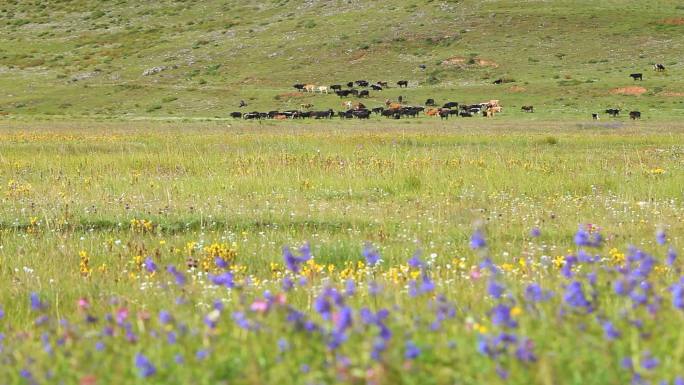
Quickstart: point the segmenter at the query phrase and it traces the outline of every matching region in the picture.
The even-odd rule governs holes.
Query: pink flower
[[[116,312],[116,319],[117,323],[121,324],[122,323],[128,318],[129,312],[127,308],[119,308]]]
[[[89,301],[85,298],[79,298],[77,302],[77,308],[80,310],[85,310],[89,308],[90,306],[90,305]]]
[[[474,280],[476,280],[480,278],[481,277],[481,273],[478,268],[473,268],[470,272],[470,278]]]
[[[255,312],[260,313],[266,313],[269,309],[269,305],[266,301],[262,300],[256,300],[251,304],[250,309]]]

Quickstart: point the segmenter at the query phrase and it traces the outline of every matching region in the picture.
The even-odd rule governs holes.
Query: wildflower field
[[[465,122],[273,122],[269,123],[55,122],[2,122],[0,142],[0,384],[18,384],[684,384],[684,281],[678,256],[684,248],[684,127],[670,120],[604,124],[476,120]]]

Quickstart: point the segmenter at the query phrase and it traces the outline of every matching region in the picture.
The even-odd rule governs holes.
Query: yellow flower
[[[523,311],[520,307],[516,306],[512,308],[510,312],[511,316],[516,317],[522,314],[523,312]]]

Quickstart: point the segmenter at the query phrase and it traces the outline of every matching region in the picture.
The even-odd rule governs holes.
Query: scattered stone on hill
[[[71,82],[76,82],[89,79],[99,75],[101,72],[101,70],[97,69],[95,71],[76,74],[71,78]]]
[[[148,76],[159,73],[165,71],[169,69],[174,69],[178,67],[177,65],[172,65],[174,66],[159,66],[146,69],[142,74],[144,76]]]

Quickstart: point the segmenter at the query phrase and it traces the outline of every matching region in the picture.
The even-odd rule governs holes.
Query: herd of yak
[[[387,99],[384,107],[368,108],[361,102],[355,104],[349,101],[342,104],[346,107],[344,111],[335,111],[331,109],[319,111],[308,111],[312,104],[302,104],[300,110],[295,110],[260,112],[256,111],[247,113],[233,112],[229,115],[234,118],[241,118],[249,120],[264,119],[304,119],[308,118],[319,119],[331,119],[336,116],[345,119],[368,119],[374,114],[394,119],[398,119],[410,117],[417,117],[422,113],[431,116],[438,116],[443,119],[447,119],[451,116],[470,117],[480,114],[487,117],[491,117],[502,110],[498,100],[491,100],[487,102],[472,104],[461,104],[451,101],[445,103],[439,108],[433,99],[427,99],[424,106],[411,106],[402,104],[403,101],[401,95],[397,103]],[[343,89],[342,84],[336,84],[329,86],[319,86],[312,84],[294,84],[294,88],[300,91],[313,93],[318,92],[328,94],[331,90],[340,97],[355,96],[361,98],[371,96],[368,89],[358,90],[355,86],[380,91],[388,87],[388,83],[380,81],[373,84],[365,80],[346,83],[347,89]],[[399,88],[408,88],[409,81],[401,80],[396,83]],[[533,106],[524,106],[522,111],[533,112]]]
[[[451,101],[445,103],[439,108],[434,99],[427,99],[424,106],[410,106],[402,104],[403,101],[401,95],[397,103],[387,99],[384,107],[368,108],[360,102],[354,104],[350,101],[343,103],[346,108],[342,111],[335,111],[331,109],[319,111],[310,111],[312,104],[302,104],[300,110],[295,110],[260,112],[255,111],[246,113],[238,112],[232,112],[230,116],[237,119],[241,118],[249,120],[268,119],[282,120],[287,119],[331,119],[336,116],[345,119],[369,119],[373,113],[387,118],[398,119],[409,117],[416,117],[423,113],[429,116],[438,116],[442,119],[447,119],[451,116],[464,117],[472,117],[480,114],[485,117],[493,117],[495,113],[501,112],[502,108],[497,99],[475,104],[461,104]],[[346,90],[341,83],[327,86],[300,83],[292,85],[297,90],[303,92],[327,94],[333,92],[341,98],[352,96],[360,98],[370,98],[370,90],[381,91],[388,87],[388,82],[379,81],[372,84],[365,80],[359,80],[346,83]],[[604,112],[613,118],[619,115],[621,109],[609,108]],[[640,119],[642,114],[638,111],[629,111],[629,117],[633,120]],[[406,79],[395,82],[399,88],[408,88],[409,83]],[[520,107],[522,112],[534,113],[534,107],[530,105]],[[629,76],[635,80],[643,80],[643,73],[634,73]],[[655,64],[653,69],[660,72],[665,70],[664,64]],[[599,113],[592,113],[592,119],[599,119]],[[247,106],[242,101],[241,107]],[[365,88],[360,90],[355,87]]]

